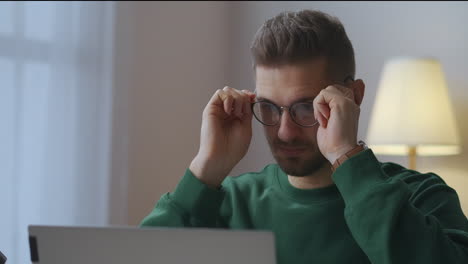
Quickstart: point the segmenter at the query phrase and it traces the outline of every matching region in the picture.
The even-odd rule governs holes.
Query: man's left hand
[[[353,89],[337,84],[331,85],[321,91],[317,97],[313,100],[314,110],[314,114],[320,125],[317,134],[317,140],[320,151],[325,157],[332,164],[341,156],[357,146],[357,135],[360,110],[359,105],[355,103]]]

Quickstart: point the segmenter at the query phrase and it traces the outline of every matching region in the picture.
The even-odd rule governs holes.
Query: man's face
[[[316,59],[310,62],[301,64],[289,65],[273,68],[269,67],[257,66],[256,71],[256,84],[257,100],[267,100],[279,106],[290,106],[294,103],[300,101],[308,101],[312,102],[322,89],[331,84],[326,77],[326,59]],[[319,124],[312,127],[304,127],[300,126],[293,121],[287,109],[284,109],[279,125],[273,126],[264,126],[265,134],[273,155],[281,169],[289,175],[294,176],[308,176],[328,162],[319,150],[316,137]]]

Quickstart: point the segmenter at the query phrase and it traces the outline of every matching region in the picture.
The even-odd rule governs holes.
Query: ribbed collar
[[[334,184],[326,187],[313,189],[299,189],[291,185],[291,183],[289,182],[287,174],[283,171],[282,171],[278,165],[276,165],[276,175],[277,183],[280,189],[287,194],[287,196],[295,200],[306,203],[318,203],[330,201],[335,200],[342,198],[336,185]]]

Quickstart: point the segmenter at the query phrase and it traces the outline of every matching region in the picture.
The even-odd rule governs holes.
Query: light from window
[[[44,2],[24,2],[25,12],[25,36],[27,39],[45,41],[50,42],[53,37],[55,16],[56,14],[56,2]]]
[[[14,7],[14,3],[12,2],[0,2],[0,35],[11,35],[13,32],[13,23]]]

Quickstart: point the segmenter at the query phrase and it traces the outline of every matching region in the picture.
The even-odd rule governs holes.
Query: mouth
[[[306,151],[306,148],[302,148],[282,147],[278,147],[279,152],[280,152],[288,156],[297,156],[301,154]]]

